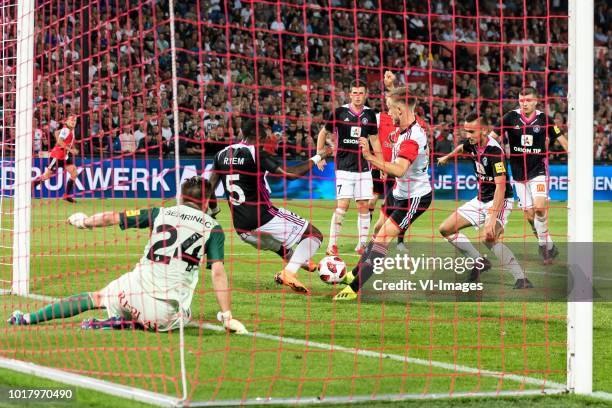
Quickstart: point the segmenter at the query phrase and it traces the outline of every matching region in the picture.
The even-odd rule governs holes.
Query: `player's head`
[[[72,114],[68,116],[65,122],[65,124],[68,128],[73,129],[76,125],[77,119],[77,115]]]
[[[205,212],[208,205],[208,201],[212,193],[212,188],[210,182],[201,176],[194,176],[185,180],[181,186],[181,203],[193,206]]]
[[[413,118],[416,105],[416,98],[410,95],[407,87],[398,87],[400,88],[395,88],[387,93],[386,100],[388,106],[389,114],[392,118],[395,125],[398,127],[404,118],[404,122]]]
[[[241,127],[243,137],[243,141],[244,141],[250,144],[257,144],[258,141],[263,141],[266,136],[266,129],[264,125],[262,120],[258,119],[249,119],[244,121]]]
[[[351,103],[354,107],[359,108],[364,105],[367,98],[367,87],[365,83],[359,80],[353,80],[350,85],[349,92]]]
[[[537,105],[538,93],[536,89],[532,87],[524,87],[519,93],[519,105],[521,110],[524,115],[529,116],[534,112]]]
[[[465,118],[464,125],[464,130],[466,133],[468,138],[472,144],[478,144],[487,137],[491,130],[489,121],[484,115],[480,115],[476,112],[472,112]]]

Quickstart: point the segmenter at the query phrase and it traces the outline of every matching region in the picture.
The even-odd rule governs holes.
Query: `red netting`
[[[127,232],[117,229],[77,232],[64,221],[73,212],[123,211],[174,203],[174,172],[180,169],[179,179],[209,170],[213,155],[241,139],[245,120],[256,119],[265,125],[262,147],[286,165],[316,155],[317,137],[334,108],[350,102],[348,84],[358,78],[369,88],[368,107],[385,112],[383,77],[388,70],[419,99],[417,113],[425,124],[431,155],[434,203],[406,235],[406,240],[436,251],[450,245],[441,237],[437,226],[477,190],[460,187],[469,179],[439,179],[434,162],[461,142],[464,120],[471,111],[480,111],[495,123],[517,106],[518,91],[527,85],[536,88],[548,125],[567,130],[567,2],[562,0],[504,1],[383,1],[361,0],[297,1],[191,0],[174,3],[175,19],[171,21],[168,1],[38,0],[35,11],[34,143],[35,177],[43,171],[59,130],[69,114],[78,114],[74,157],[79,173],[74,193],[77,208],[59,200],[69,175],[62,171],[34,191],[31,259],[33,292],[54,298],[100,289],[135,266],[148,239],[148,231]],[[255,250],[239,240],[224,202],[219,199],[222,210],[219,219],[225,230],[225,267],[230,280],[233,313],[257,336],[223,335],[216,324],[217,304],[208,271],[202,268],[192,307],[194,325],[185,330],[187,398],[196,401],[380,397],[387,395],[523,392],[561,387],[565,380],[565,303],[515,302],[469,303],[441,302],[331,302],[339,287],[324,286],[315,275],[299,274],[313,294],[301,297],[274,285],[272,278],[284,265],[277,255]],[[0,354],[181,398],[182,392],[179,332],[80,331],[80,319],[44,323],[18,331],[2,327],[7,339],[0,344]],[[271,178],[274,203],[293,210],[323,231],[326,239],[315,260],[322,258],[335,205],[333,170],[327,173],[311,173],[302,184]],[[511,220],[505,237],[530,252],[537,241],[526,218],[517,210]],[[356,263],[356,210],[350,209],[339,239],[340,255],[352,268]],[[566,238],[565,203],[549,202],[550,234],[556,241]],[[0,298],[4,314],[15,308],[34,310],[43,305],[39,300]],[[9,117],[11,79],[2,79],[5,128]],[[565,162],[565,150],[557,142],[546,154],[549,161]],[[2,42],[3,73],[14,54],[14,45]],[[500,272],[491,278],[507,291],[509,277]],[[176,60],[171,55],[170,23],[175,25]],[[3,35],[15,35],[13,27],[2,22]],[[14,17],[6,6],[0,6],[4,21]],[[173,95],[173,62],[177,73],[177,93]],[[10,131],[4,130],[3,147],[10,145]],[[524,267],[540,263],[534,255]],[[459,174],[462,161],[450,166]],[[173,112],[172,97],[176,97],[178,112]]]

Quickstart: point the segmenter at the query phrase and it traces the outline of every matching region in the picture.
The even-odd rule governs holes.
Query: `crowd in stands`
[[[77,126],[80,154],[84,157],[108,157],[136,155],[169,156],[177,149],[184,155],[209,156],[241,137],[241,124],[247,117],[262,116],[267,123],[264,148],[281,157],[291,158],[311,156],[318,132],[333,107],[348,102],[347,84],[356,77],[368,83],[370,94],[368,103],[373,109],[382,110],[382,74],[388,68],[420,98],[418,113],[427,121],[435,153],[448,153],[461,137],[460,126],[467,113],[478,108],[496,122],[504,112],[515,108],[518,91],[524,85],[534,86],[542,97],[539,107],[547,112],[551,124],[567,127],[567,0],[530,0],[525,13],[523,0],[452,1],[448,0],[381,2],[370,0],[331,0],[271,2],[224,1],[218,0],[176,2],[176,65],[172,64],[168,1],[104,0],[89,2],[82,11],[75,2],[42,2],[36,15],[35,154],[46,151],[54,142],[52,136],[63,118],[80,111],[83,85],[88,88],[86,129]],[[612,86],[608,74],[612,58],[612,8],[604,0],[597,0],[595,18],[595,160],[612,160]],[[179,147],[175,147],[171,70],[177,70],[177,90]],[[82,72],[83,53],[87,54],[88,72]],[[84,18],[89,18],[89,32],[83,30]],[[559,153],[554,157],[562,161],[566,155]],[[89,49],[82,48],[84,35]]]

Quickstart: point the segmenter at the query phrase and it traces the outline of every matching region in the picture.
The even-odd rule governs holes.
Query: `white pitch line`
[[[549,387],[560,390],[565,390],[566,386],[563,384],[540,379],[495,371],[484,370],[467,366],[422,359],[394,354],[378,352],[318,342],[310,341],[289,337],[283,337],[261,332],[250,332],[244,336],[247,336],[264,339],[282,343],[304,346],[308,348],[315,348],[328,351],[339,352],[378,359],[382,358],[405,363],[408,363],[430,367],[434,367],[453,372],[460,372],[478,375],[527,384]],[[225,330],[222,326],[205,323],[200,324],[193,322],[188,325],[220,332]]]
[[[383,353],[331,344],[311,341],[289,337],[283,337],[261,332],[249,333],[244,335],[278,342],[297,345],[324,350],[344,353],[379,359],[382,358],[405,363],[410,363],[430,367],[434,367],[454,372],[460,372],[495,378],[502,380],[508,380],[524,384],[529,384],[544,387],[548,387],[559,390],[565,390],[566,386],[560,383],[536,378],[488,370],[484,370],[467,366],[403,356],[397,354]],[[210,330],[221,332],[226,330],[222,326],[205,323],[199,324],[192,321],[188,326],[193,326]],[[30,294],[25,297],[46,301],[54,301],[58,299],[47,295]]]

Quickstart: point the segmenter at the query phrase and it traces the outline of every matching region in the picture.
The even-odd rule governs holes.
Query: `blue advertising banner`
[[[173,198],[176,193],[175,163],[173,159],[162,160],[146,159],[110,159],[106,160],[77,160],[76,164],[79,171],[79,177],[75,187],[76,196],[83,198]],[[301,199],[335,199],[335,184],[333,163],[329,163],[322,173],[315,167],[311,176],[292,181],[273,175],[266,176],[273,198]],[[430,169],[436,199],[468,200],[474,197],[477,189],[477,183],[470,162],[459,162],[442,167],[434,166]],[[594,169],[593,187],[595,200],[604,201],[612,200],[612,166],[596,165]],[[551,164],[549,168],[550,197],[554,200],[566,200],[568,187],[567,166],[563,164]],[[67,177],[62,168],[56,175],[34,190],[34,197],[62,197]],[[198,159],[182,159],[181,164],[179,182],[196,174],[203,174],[207,177],[212,163],[209,159],[204,162]],[[14,187],[14,163],[10,160],[4,160],[0,172],[0,178],[3,196],[12,196]],[[34,159],[32,177],[40,175],[48,163],[48,159]],[[216,192],[218,196],[223,195],[223,189],[220,185]],[[288,161],[288,166],[296,163]]]

